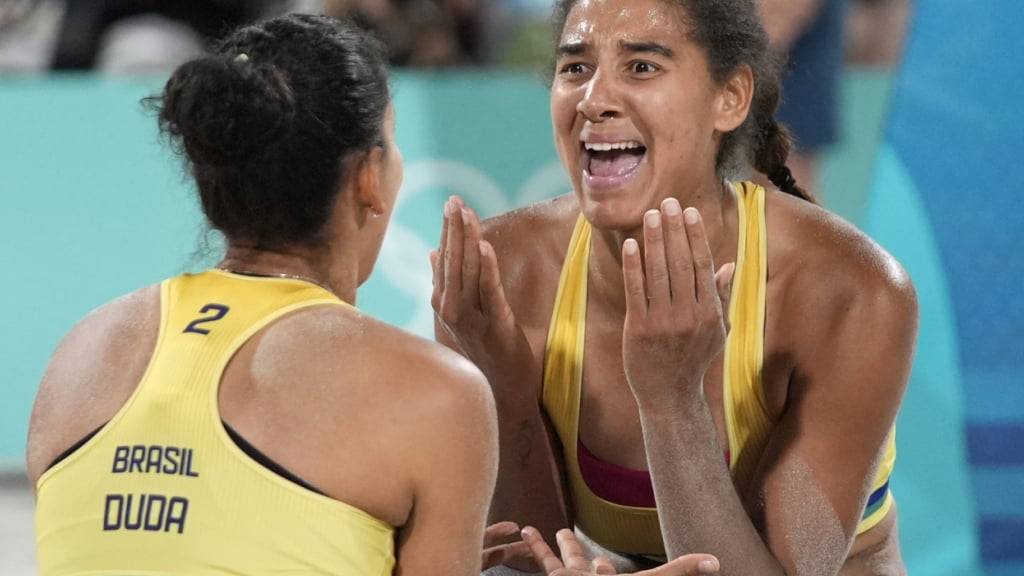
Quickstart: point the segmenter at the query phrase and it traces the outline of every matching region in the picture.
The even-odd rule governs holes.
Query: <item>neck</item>
[[[319,285],[328,290],[347,303],[354,305],[358,283],[358,267],[354,259],[327,254],[328,251],[296,247],[292,247],[272,250],[260,249],[241,243],[231,243],[228,248],[226,254],[217,267],[231,271],[273,276],[280,275],[308,281]]]
[[[716,267],[734,261],[737,253],[737,224],[735,195],[730,185],[717,178],[712,182],[674,196],[684,208],[694,207],[700,211]],[[633,238],[638,242],[642,254],[644,249],[643,228],[642,224],[629,230],[619,229],[611,230],[593,229],[588,294],[603,306],[625,313],[625,293],[622,272],[621,250],[626,239]]]

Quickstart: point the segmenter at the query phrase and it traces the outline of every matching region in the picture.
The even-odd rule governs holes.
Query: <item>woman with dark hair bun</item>
[[[209,56],[181,65],[152,104],[158,111],[160,125],[188,160],[206,218],[227,238],[227,252],[215,269],[173,278],[104,305],[79,323],[60,344],[44,377],[34,409],[28,447],[28,467],[37,491],[37,546],[41,574],[407,574],[477,574],[484,517],[497,465],[493,401],[481,373],[457,355],[365,316],[354,307],[356,290],[373,268],[402,178],[402,158],[396,146],[385,56],[380,44],[353,25],[322,17],[290,16],[237,30]],[[525,553],[523,543],[491,553]]]
[[[894,422],[909,376],[917,325],[916,295],[907,274],[890,255],[852,226],[817,206],[786,166],[791,139],[774,116],[780,99],[778,71],[754,0],[560,0],[556,3],[557,59],[549,101],[556,145],[574,193],[483,222],[457,198],[446,207],[446,234],[433,257],[437,338],[474,361],[489,380],[498,406],[501,453],[492,516],[537,526],[546,538],[571,527],[631,565],[651,565],[697,550],[718,556],[722,575],[884,575],[904,573],[898,545],[895,498],[888,482],[895,463]]]

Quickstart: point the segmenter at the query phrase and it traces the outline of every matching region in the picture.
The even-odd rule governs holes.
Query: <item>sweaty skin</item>
[[[722,318],[711,291],[702,307],[703,328],[687,328],[678,321],[693,305],[676,301],[656,332],[681,341],[646,346],[654,327],[630,320],[622,253],[628,239],[642,252],[649,247],[644,215],[660,209],[667,229],[674,225],[663,203],[668,197],[699,210],[701,244],[689,239],[693,261],[710,260],[694,270],[689,284],[714,283],[714,272],[737,258],[737,200],[716,172],[715,157],[722,133],[735,129],[749,113],[752,88],[750,73],[741,69],[721,84],[711,80],[704,51],[688,40],[679,11],[661,0],[580,0],[572,10],[565,27],[551,95],[552,119],[558,153],[573,183],[574,193],[479,223],[471,210],[449,217],[449,233],[457,233],[459,242],[443,239],[434,277],[461,277],[447,267],[449,249],[492,254],[501,276],[488,291],[498,303],[464,302],[480,312],[471,328],[436,299],[439,340],[463,352],[486,373],[496,396],[503,447],[492,516],[538,526],[546,538],[573,522],[562,488],[560,445],[551,441],[538,400],[545,343],[557,284],[575,221],[581,213],[593,226],[579,439],[600,459],[625,467],[651,470],[669,556],[702,551],[719,557],[722,575],[837,574],[853,576],[901,573],[894,508],[875,528],[855,537],[878,459],[907,384],[916,331],[916,296],[906,273],[883,249],[847,223],[812,204],[772,189],[766,195],[768,282],[762,385],[769,415],[776,424],[756,473],[746,485],[735,485],[721,454],[727,443],[723,407]],[[582,141],[640,141],[646,152],[631,176],[609,183],[592,178]],[[640,285],[659,275],[645,258]],[[692,351],[697,343],[706,355],[670,354],[665,350]]]

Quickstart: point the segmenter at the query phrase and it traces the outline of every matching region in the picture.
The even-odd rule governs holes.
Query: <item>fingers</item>
[[[463,258],[465,236],[463,219],[461,215],[462,205],[461,200],[457,197],[453,196],[445,206],[445,230],[444,237],[445,241],[440,258],[440,264],[443,287],[440,293],[439,304],[436,308],[439,315],[444,323],[451,325],[457,322],[462,311],[462,294]]]
[[[647,311],[647,301],[644,280],[643,266],[640,256],[639,245],[635,239],[630,238],[623,243],[622,256],[623,273],[626,296],[627,315],[639,315],[643,317]]]
[[[446,253],[448,228],[450,208],[452,201],[451,197],[445,204],[443,210],[443,219],[439,244],[438,249],[431,252],[430,258],[433,272],[433,290],[431,300],[432,307],[434,308],[435,312],[439,312],[445,287],[444,276],[444,261]]]
[[[493,567],[510,563],[516,560],[523,559],[528,559],[533,557],[530,547],[526,542],[520,541],[513,543],[495,546],[484,550],[482,554],[482,570],[486,570]]]
[[[677,199],[669,198],[662,203],[661,207],[664,218],[664,235],[665,257],[667,262],[673,301],[683,298],[692,300],[696,298],[695,289],[694,269],[691,260],[691,250],[684,222],[683,211]]]
[[[575,536],[572,530],[568,529],[562,529],[556,534],[556,538],[561,554],[563,564],[567,568],[584,571],[588,569],[589,565],[585,552],[582,546]]]
[[[528,545],[536,563],[540,566],[545,574],[551,573],[563,567],[562,563],[554,553],[535,528],[527,527],[522,530],[522,537],[524,542]]]
[[[669,278],[665,257],[664,238],[661,212],[657,210],[649,210],[644,217],[644,267],[646,279],[647,295],[651,307],[665,305],[671,301]]]
[[[591,572],[600,575],[613,575],[617,574],[617,570],[608,557],[604,556],[599,556],[593,560],[591,567]]]
[[[705,554],[692,554],[683,556],[657,568],[637,573],[633,576],[693,576],[717,574],[720,569],[719,561],[713,556]]]
[[[497,257],[493,247],[489,242],[482,240],[479,244],[480,265],[479,286],[479,293],[481,309],[485,316],[499,320],[507,318],[511,313],[511,309],[508,303],[503,289]]]
[[[716,290],[714,283],[714,264],[706,233],[701,216],[698,210],[694,208],[687,208],[684,212],[684,219],[689,243],[693,259],[693,267],[696,280],[697,303],[705,303],[709,304],[715,300]]]
[[[521,540],[514,542],[502,544],[502,541],[519,534],[520,527],[514,522],[506,521],[493,524],[485,529],[483,541],[482,565],[484,570],[496,566],[508,563],[518,559],[532,558],[529,546]]]
[[[485,530],[483,544],[485,548],[496,545],[502,540],[518,534],[520,528],[515,522],[505,521],[488,526]]]
[[[731,299],[731,293],[733,281],[735,273],[735,263],[727,263],[721,267],[715,275],[715,282],[717,291],[721,305],[722,315],[728,325],[729,318],[729,306]]]
[[[463,259],[461,287],[461,302],[464,310],[473,310],[479,308],[480,293],[479,289],[480,269],[480,243],[482,236],[480,223],[475,213],[471,208],[464,206],[456,217],[460,217],[463,224]]]
[[[432,273],[432,287],[431,304],[436,313],[439,308],[443,288],[443,277],[440,273],[440,261],[441,259],[439,250],[431,250],[429,255]]]
[[[461,214],[461,203],[454,197],[446,207],[447,225],[447,237],[444,250],[445,282],[445,294],[446,302],[449,294],[457,294],[461,291],[464,243],[464,226]]]

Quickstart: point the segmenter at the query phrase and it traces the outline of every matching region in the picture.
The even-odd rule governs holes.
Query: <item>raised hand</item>
[[[628,238],[621,249],[627,306],[623,337],[623,359],[627,380],[641,408],[665,406],[675,402],[701,398],[703,376],[710,363],[723,349],[727,332],[728,295],[735,266],[727,263],[716,273],[702,218],[696,209],[690,208],[684,212],[676,199],[668,198],[659,209],[649,211],[644,218],[644,254],[642,259],[638,242]]]
[[[439,249],[431,254],[433,273],[433,292],[431,302],[440,325],[467,357],[479,367],[494,385],[496,376],[508,371],[509,367],[519,368],[534,361],[532,350],[506,299],[494,248],[483,238],[479,217],[457,197],[453,197],[445,204],[444,223]]]
[[[529,546],[535,560],[547,576],[587,576],[616,574],[615,568],[607,558],[600,557],[588,562],[583,548],[571,530],[565,529],[558,532],[556,537],[562,558],[556,556],[534,527],[527,527],[522,532],[523,541]],[[716,574],[720,567],[717,559],[713,556],[705,554],[691,554],[676,559],[666,564],[654,569],[633,573],[633,576],[692,576]]]
[[[520,531],[519,526],[513,522],[500,522],[487,527],[484,534],[482,557],[482,571],[495,566],[507,564],[513,561],[532,558],[532,553],[527,543],[521,540],[510,542],[504,542],[514,536],[518,536]]]

